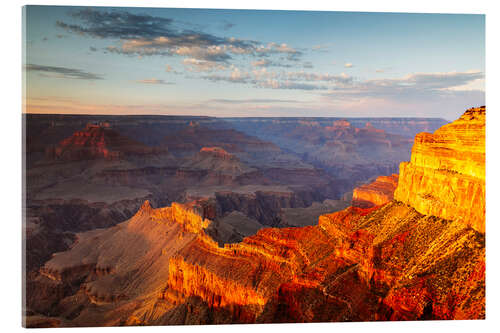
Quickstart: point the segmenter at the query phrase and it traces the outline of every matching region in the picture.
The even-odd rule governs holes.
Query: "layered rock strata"
[[[469,109],[457,120],[436,130],[433,134],[423,132],[416,136],[410,162],[401,162],[399,184],[395,192],[395,199],[406,203],[424,215],[432,215],[452,220],[459,220],[484,234],[485,227],[485,107]]]
[[[479,150],[477,141],[467,131],[477,131],[484,113],[483,108],[469,110],[455,123],[443,129],[444,133],[431,140],[424,134],[430,147],[423,151],[416,142],[417,157],[407,164],[403,163],[394,201],[370,208],[349,207],[339,212],[320,216],[318,225],[298,228],[264,228],[239,243],[220,246],[204,232],[210,227],[210,207],[194,203],[154,209],[147,202],[132,219],[109,229],[92,231],[82,234],[71,250],[57,255],[40,270],[40,277],[29,286],[33,300],[30,304],[37,313],[60,320],[61,325],[136,325],[343,321],[454,319],[485,319],[485,239],[483,230],[477,226],[484,225],[484,200],[462,197],[456,201],[469,207],[469,222],[459,215],[452,219],[446,218],[450,206],[437,210],[437,214],[421,213],[435,202],[429,198],[423,201],[414,200],[422,190],[429,191],[429,183],[440,181],[441,194],[458,189],[474,194],[474,186],[469,190],[456,185],[468,180],[481,186],[481,154],[459,153]],[[454,135],[460,143],[469,140],[470,148],[462,148],[445,139]],[[440,156],[448,157],[436,168]],[[423,169],[422,175],[411,171],[419,168]],[[446,171],[439,169],[446,164]]]
[[[382,205],[393,200],[394,196],[394,192],[398,183],[398,174],[393,174],[390,176],[380,176],[373,182],[356,187],[353,191],[352,202],[352,206],[364,208],[369,208]]]
[[[109,159],[114,160],[122,158],[127,155],[146,155],[157,154],[166,152],[166,148],[153,148],[149,147],[122,135],[110,127],[109,123],[99,123],[97,124],[89,123],[84,130],[77,131],[71,136],[63,140],[57,145],[47,147],[45,153],[47,158],[54,160],[62,160],[75,161],[89,159]]]

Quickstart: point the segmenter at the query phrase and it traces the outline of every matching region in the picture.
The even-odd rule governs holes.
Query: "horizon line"
[[[91,114],[69,113],[38,113],[22,112],[22,115],[30,115],[53,116],[101,116],[105,117],[122,116],[139,116],[150,117],[150,116],[157,117],[182,117],[215,118],[221,119],[234,118],[304,118],[332,118],[355,119],[382,119],[386,118],[397,119],[440,119],[448,121],[454,121],[441,117],[426,117],[410,116],[406,117],[402,116],[372,116],[368,117],[352,116],[344,117],[346,116],[221,116],[199,115],[191,115],[187,114],[185,115],[163,114]]]

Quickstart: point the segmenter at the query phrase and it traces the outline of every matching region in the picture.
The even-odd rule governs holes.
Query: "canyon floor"
[[[449,124],[442,119],[396,118],[348,119],[322,118],[231,118],[152,116],[86,116],[26,115],[24,241],[26,257],[23,319],[26,327],[145,325],[440,319],[480,319],[485,317],[484,286],[485,257],[484,238],[484,145],[485,107],[468,109],[461,118]]]

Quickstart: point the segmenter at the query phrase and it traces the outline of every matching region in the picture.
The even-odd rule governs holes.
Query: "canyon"
[[[363,208],[369,208],[381,205],[391,201],[394,199],[394,192],[397,187],[399,178],[398,174],[393,174],[389,176],[379,176],[373,182],[356,187],[353,191],[352,200],[352,206]]]
[[[456,319],[485,319],[485,150],[484,145],[485,107],[468,109],[458,120],[446,125],[441,120],[419,119],[320,120],[316,119],[226,119],[221,123],[211,118],[175,120],[173,135],[155,139],[161,149],[136,159],[135,154],[118,154],[118,159],[92,155],[92,160],[53,160],[51,155],[35,154],[28,169],[27,242],[32,248],[32,263],[26,277],[25,325],[31,327],[303,322]],[[69,185],[84,181],[97,185],[85,199],[69,199]],[[94,202],[92,196],[103,196],[101,188],[117,186],[127,195],[110,194]],[[43,178],[39,176],[55,165],[64,170],[70,164],[72,172],[53,171]],[[322,153],[327,157],[320,163],[312,156]],[[400,162],[399,175],[394,173],[393,164]],[[55,193],[65,193],[64,199],[50,197]],[[46,241],[58,236],[65,242]],[[260,130],[269,132],[267,137],[257,135]],[[291,142],[304,142],[293,150]],[[316,126],[309,134],[303,129]],[[45,250],[35,244],[48,244]],[[391,126],[399,130],[390,134]],[[414,141],[407,137],[415,132]]]

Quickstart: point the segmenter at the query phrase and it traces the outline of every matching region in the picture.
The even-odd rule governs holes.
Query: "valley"
[[[73,116],[27,115],[25,236],[27,268],[25,321],[29,327],[146,325],[443,319],[484,319],[484,145],[485,107],[468,109],[462,117],[448,125],[442,119],[372,118],[367,119],[265,118],[228,118],[153,116]]]

